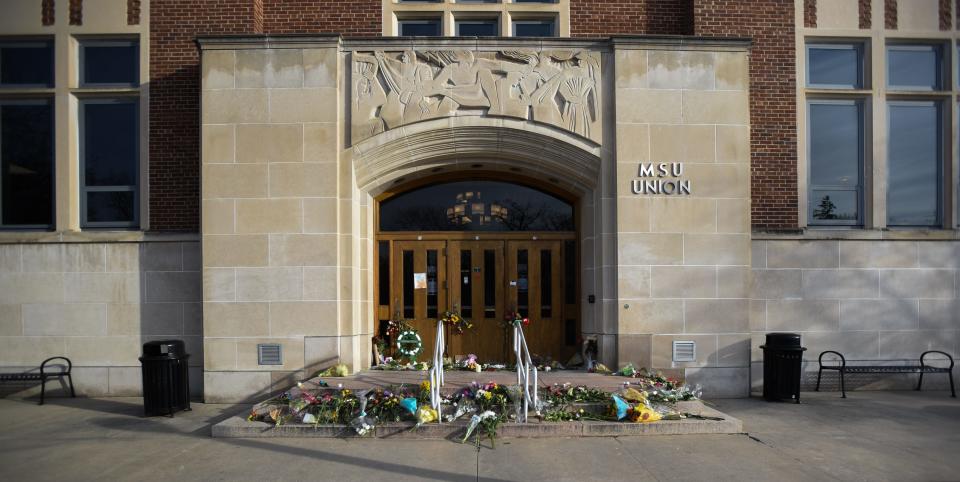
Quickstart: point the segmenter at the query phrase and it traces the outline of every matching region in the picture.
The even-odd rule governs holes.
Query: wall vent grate
[[[282,356],[282,345],[278,344],[258,344],[258,365],[283,365]]]
[[[673,341],[673,362],[692,362],[696,360],[696,343],[693,341]]]

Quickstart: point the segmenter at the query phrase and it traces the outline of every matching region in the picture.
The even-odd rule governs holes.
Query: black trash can
[[[139,358],[142,365],[142,381],[145,416],[162,415],[172,416],[176,411],[190,410],[190,400],[188,370],[188,361],[189,355],[185,353],[184,341],[178,340],[163,340],[143,343],[143,356]]]
[[[796,403],[800,403],[800,392],[803,352],[807,349],[801,346],[801,335],[792,333],[768,333],[766,337],[766,344],[759,346],[763,351],[763,397],[768,401],[794,400]]]

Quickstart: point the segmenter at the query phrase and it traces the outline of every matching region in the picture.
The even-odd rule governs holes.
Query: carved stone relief
[[[420,51],[407,50],[398,52],[357,52],[352,55],[352,142],[356,143],[385,131],[420,121],[455,115],[478,115],[511,117],[548,124],[569,131],[599,144],[601,140],[600,114],[601,104],[600,53],[587,51],[558,51],[506,50],[495,52],[476,52],[465,50],[436,50]]]

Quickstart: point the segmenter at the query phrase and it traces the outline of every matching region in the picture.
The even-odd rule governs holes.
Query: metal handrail
[[[518,385],[522,386],[523,404],[523,409],[522,413],[518,418],[518,422],[526,423],[530,404],[537,410],[538,404],[538,396],[537,392],[538,382],[537,368],[532,361],[522,328],[521,324],[516,323],[514,327],[514,349],[517,361],[517,375]]]
[[[438,422],[442,421],[441,406],[441,400],[440,389],[444,382],[443,357],[443,347],[445,344],[445,337],[442,320],[438,320],[432,366],[430,370],[430,389],[431,407],[438,412]]]

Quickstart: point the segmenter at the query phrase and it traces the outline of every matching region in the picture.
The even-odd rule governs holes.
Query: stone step
[[[682,420],[665,420],[649,423],[599,421],[542,422],[533,418],[527,423],[508,422],[499,427],[497,438],[583,437],[600,436],[623,436],[742,433],[742,421],[697,402],[680,402],[688,405],[690,414],[699,411],[696,415],[720,418],[724,420],[710,420],[689,418]],[[225,420],[213,426],[211,436],[219,438],[357,438],[357,434],[349,426],[334,424],[315,425],[298,423],[288,423],[278,427],[264,422],[251,422],[242,417],[237,416]],[[467,427],[466,419],[453,422],[440,424],[435,423],[427,424],[415,429],[413,422],[384,423],[377,426],[367,437],[379,438],[443,439],[461,440]]]

